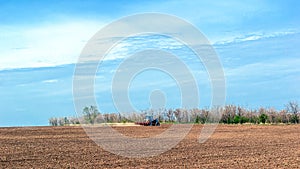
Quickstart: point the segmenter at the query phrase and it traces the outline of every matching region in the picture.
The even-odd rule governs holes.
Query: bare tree
[[[58,121],[58,125],[60,126],[64,126],[65,124],[65,118],[59,118]]]
[[[236,106],[232,105],[228,105],[224,107],[223,110],[221,120],[221,122],[229,124],[234,122],[233,121],[233,120],[236,114]]]
[[[172,121],[173,114],[173,110],[171,109],[169,109],[167,113],[167,117],[169,122]]]
[[[96,117],[100,114],[100,113],[97,108],[96,106],[92,106],[88,107],[85,107],[83,110],[83,114],[86,121],[86,122],[90,124],[94,124],[95,122]]]
[[[299,119],[298,114],[300,112],[299,105],[296,101],[290,101],[286,106],[286,108],[287,112],[291,114],[292,115],[291,118],[291,122],[294,123],[299,123]]]
[[[173,112],[177,120],[177,122],[180,122],[178,123],[182,122],[183,117],[182,110],[178,108],[173,111]]]
[[[70,124],[80,124],[79,119],[75,117],[70,117],[69,120]]]
[[[110,113],[100,114],[96,106],[85,107],[83,110],[83,116],[76,118],[69,117],[59,118],[49,118],[49,124],[53,126],[65,125],[72,124],[79,124],[79,121],[84,123],[88,123],[93,124],[98,123],[113,122],[111,123],[120,122],[132,122],[141,121],[145,119],[146,115],[152,115],[159,119],[160,122],[170,122],[189,123],[193,122],[200,123],[213,123],[218,122],[230,124],[237,123],[255,123],[253,124],[262,123],[299,123],[300,108],[298,103],[294,101],[287,104],[285,109],[279,111],[273,108],[266,108],[262,107],[258,109],[249,109],[239,106],[232,105],[228,105],[224,107],[216,107],[209,110],[208,108],[200,109],[196,108],[192,109],[176,108],[178,109],[170,109],[144,110],[138,113],[134,112],[130,113]],[[222,115],[221,120],[219,120],[219,115]]]
[[[56,118],[50,118],[49,120],[49,124],[52,126],[58,126],[58,119]]]

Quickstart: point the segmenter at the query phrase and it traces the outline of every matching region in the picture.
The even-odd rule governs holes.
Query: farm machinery
[[[153,116],[146,116],[145,120],[143,121],[145,122],[136,122],[135,124],[146,126],[160,126],[160,123],[158,119],[156,119],[158,118],[154,119]]]

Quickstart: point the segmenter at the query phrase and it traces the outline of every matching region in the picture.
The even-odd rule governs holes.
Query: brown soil
[[[202,126],[200,125],[195,125],[189,134],[175,147],[169,151],[155,157],[138,159],[121,157],[110,153],[98,146],[89,138],[81,127],[35,127],[13,128],[0,128],[0,168],[153,168],[254,168],[300,168],[300,125],[219,125],[216,131],[208,141],[200,145],[197,139]],[[148,137],[154,134],[159,134],[169,126],[152,127],[142,126],[130,126],[126,127],[113,127],[128,136],[143,137]]]

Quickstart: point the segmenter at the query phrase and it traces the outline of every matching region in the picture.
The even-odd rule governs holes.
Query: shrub
[[[237,115],[235,116],[234,117],[233,123],[237,124],[240,123],[240,119],[241,117]]]
[[[240,121],[241,124],[249,122],[249,119],[247,117],[241,116]]]
[[[200,118],[197,114],[195,121],[195,123],[199,124],[200,122]]]
[[[262,113],[259,117],[260,123],[261,123],[265,124],[268,118],[268,117],[269,116],[264,113]]]

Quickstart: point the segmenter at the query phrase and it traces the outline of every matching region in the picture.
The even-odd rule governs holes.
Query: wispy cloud
[[[76,63],[81,51],[86,43],[105,23],[94,21],[85,21],[80,20],[76,21],[71,21],[64,23],[59,23],[27,27],[16,27],[0,25],[0,31],[3,32],[0,41],[0,51],[1,55],[0,70],[6,69],[19,68],[44,67],[55,66],[66,64]],[[175,50],[184,48],[184,45],[172,39],[159,36],[144,36],[140,37],[134,37],[125,40],[115,46],[104,59],[107,60],[111,60],[122,59],[142,49],[155,48],[165,50]],[[238,35],[225,38],[221,38],[217,39],[212,42],[213,45],[224,45],[234,43],[238,43],[250,41],[255,41],[263,39],[284,36],[299,33],[299,31],[293,30],[286,30],[288,31],[265,32],[255,32],[242,35]]]
[[[180,49],[184,47],[184,45],[177,41],[171,38],[163,36],[164,35],[144,34],[146,35],[128,37],[114,46],[105,57],[103,61],[109,61],[118,59],[122,59],[129,56],[134,54],[137,52],[144,50],[151,49],[172,50]]]
[[[41,82],[43,83],[57,83],[58,81],[58,79],[48,79],[50,80],[45,80]]]
[[[279,37],[288,35],[295,34],[299,33],[299,31],[292,30],[288,30],[286,31],[268,32],[257,32],[249,33],[244,35],[234,36],[226,38],[220,39],[222,40],[217,40],[213,42],[213,45],[223,45],[235,43],[239,43],[243,42],[259,40],[263,39]]]
[[[0,25],[0,30],[2,33],[0,41],[0,50],[1,56],[0,69],[22,68],[39,67],[53,66],[74,63],[76,62],[79,55],[87,40],[100,29],[103,23],[92,21],[83,21],[71,21],[64,23],[57,23],[27,27],[17,27]]]

